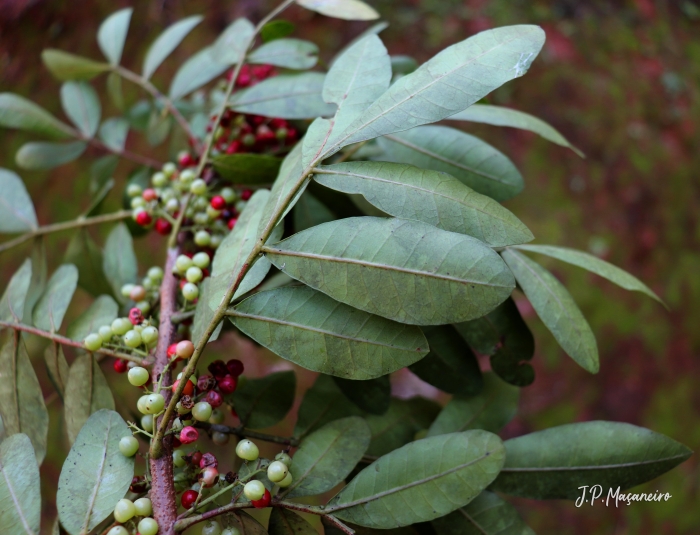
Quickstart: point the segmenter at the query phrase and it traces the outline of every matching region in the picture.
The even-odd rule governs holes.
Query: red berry
[[[227,361],[226,366],[230,374],[234,377],[238,377],[243,373],[244,369],[244,365],[240,360],[236,359],[232,359]]]
[[[212,467],[206,467],[202,472],[200,479],[205,487],[211,487],[217,482],[219,474],[217,469]]]
[[[222,395],[214,390],[210,390],[205,397],[205,401],[209,403],[214,409],[222,405],[223,401]]]
[[[228,154],[232,154],[240,152],[242,148],[242,144],[239,140],[235,140],[231,142],[226,150],[227,155]]]
[[[130,309],[128,317],[132,325],[138,325],[142,323],[143,321],[143,316],[141,311],[139,308],[133,307],[135,308]]]
[[[151,216],[148,212],[142,211],[136,215],[136,216],[135,220],[137,224],[144,227],[150,225],[152,221],[152,217]]]
[[[181,500],[182,507],[186,509],[190,509],[194,504],[198,496],[198,492],[192,490],[188,490],[182,493]]]
[[[265,489],[265,492],[262,498],[258,500],[252,500],[251,502],[255,508],[259,508],[259,509],[268,507],[271,501],[271,495],[269,491],[270,490]]]
[[[237,218],[231,218],[230,220],[229,218],[227,225],[230,231],[231,230],[235,227],[235,226],[237,222]]]
[[[199,466],[200,463],[203,456],[201,452],[200,451],[196,451],[191,455],[190,462],[193,466]]]
[[[155,227],[156,232],[161,235],[169,235],[172,229],[171,223],[165,219],[161,218],[156,220]]]
[[[230,375],[227,375],[222,378],[218,380],[218,386],[220,391],[224,394],[230,394],[234,392],[236,388],[237,382],[235,378]]]
[[[225,199],[221,196],[216,196],[211,199],[210,204],[213,209],[218,210],[222,210],[226,207],[226,203]]]
[[[218,379],[224,377],[228,372],[226,365],[222,360],[216,360],[208,365],[208,370],[214,377]]]
[[[212,376],[207,374],[203,374],[198,378],[197,383],[197,389],[202,392],[206,392],[209,391],[216,386],[216,382]]]
[[[188,444],[196,441],[199,435],[197,429],[191,426],[186,426],[181,430],[179,438],[182,444]]]
[[[172,441],[173,448],[179,448],[182,444],[182,443],[178,438],[178,437],[173,436]]]
[[[245,201],[249,200],[252,195],[252,190],[246,189],[241,192],[241,199]]]
[[[191,396],[194,392],[194,384],[190,381],[188,379],[187,383],[184,388],[182,394],[185,395]],[[172,388],[172,392],[175,392],[179,384],[180,380],[177,380],[173,383]]]
[[[170,359],[174,358],[176,356],[177,348],[177,343],[174,343],[169,345],[167,350],[167,354]]]
[[[156,191],[152,188],[148,188],[143,191],[142,196],[143,199],[148,202],[153,201],[158,199],[158,195]]]
[[[209,467],[218,468],[218,460],[213,454],[209,453],[204,453],[201,458],[199,462],[199,467],[202,469]]]
[[[119,359],[114,362],[113,367],[115,372],[120,373],[124,373],[126,372],[128,368],[127,363],[124,359]]]
[[[178,162],[181,167],[186,167],[194,165],[195,161],[191,155],[187,153],[188,154],[184,154],[179,158]]]
[[[286,120],[278,118],[274,118],[270,120],[269,124],[272,129],[276,130],[280,128],[287,128],[288,124]]]

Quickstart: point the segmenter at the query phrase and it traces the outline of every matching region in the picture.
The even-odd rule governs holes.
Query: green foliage
[[[119,224],[113,228],[106,240],[105,244],[102,268],[116,295],[121,297],[120,289],[125,284],[135,282],[138,274],[138,267],[136,258],[133,247],[133,240],[127,228],[124,224]]]
[[[298,70],[303,70],[311,68],[317,64],[319,48],[313,43],[302,40],[289,38],[291,39],[276,39],[261,46],[252,52],[247,58],[250,63],[257,64],[268,64],[289,69]]]
[[[29,535],[38,535],[41,517],[41,502],[39,469],[33,454],[32,444],[27,436],[23,434],[16,434],[0,443],[0,499],[0,503],[4,504],[0,510],[0,522],[7,533]]]
[[[268,184],[273,182],[279,170],[281,164],[281,160],[275,157],[261,154],[244,154],[219,155],[213,158],[212,163],[217,172],[224,178],[229,180],[234,183],[251,185],[258,184]]]
[[[30,101],[20,96],[10,93],[2,93],[0,96],[0,126],[7,128],[14,128],[28,131],[60,139],[68,137],[70,128],[37,105]]]
[[[4,321],[20,323],[24,317],[26,296],[27,297],[32,277],[32,260],[27,258],[13,275],[8,284],[0,301],[0,319]]]
[[[105,56],[111,64],[116,65],[120,63],[121,58],[126,38],[133,9],[127,8],[116,12],[109,16],[101,25],[98,31],[97,36],[98,45]]]
[[[303,7],[317,12],[330,17],[338,18],[348,20],[372,20],[378,18],[379,14],[371,7],[360,0],[296,0],[296,3]]]
[[[269,524],[267,532],[270,535],[316,535],[318,531],[299,515],[291,511],[284,509],[274,508],[269,520]]]
[[[118,314],[119,306],[110,295],[101,295],[95,299],[87,310],[68,327],[67,336],[72,339],[78,341],[82,341],[89,334],[98,330],[102,326],[111,324]]]
[[[159,35],[150,47],[144,59],[142,73],[143,79],[149,79],[163,62],[175,49],[203,18],[201,15],[196,15],[181,20],[171,25]]]
[[[76,267],[70,264],[64,264],[57,269],[50,279],[46,288],[33,309],[33,321],[34,325],[41,329],[46,331],[55,332],[59,330],[63,319],[77,286],[78,275],[78,271]]]
[[[253,429],[270,427],[282,420],[289,411],[294,401],[296,380],[294,372],[289,371],[270,374],[260,379],[250,379],[238,388],[231,398],[241,422]]]
[[[334,380],[344,395],[363,411],[372,414],[384,414],[389,408],[391,401],[391,386],[388,374],[373,379],[365,380],[357,380],[347,379],[335,376]]]
[[[78,129],[85,136],[89,138],[96,134],[99,124],[101,116],[101,105],[96,91],[87,82],[65,82],[61,88],[61,100],[64,111]]]
[[[87,143],[80,141],[66,143],[40,142],[31,142],[24,144],[16,154],[16,162],[18,166],[28,170],[39,170],[50,169],[73,161],[80,157],[85,151],[87,147]]]
[[[55,49],[47,49],[42,52],[42,60],[51,73],[58,79],[63,81],[76,80],[89,80],[109,70],[110,66],[105,63],[98,62],[79,56]]]
[[[31,230],[35,229],[38,225],[36,215],[32,201],[20,177],[13,172],[5,169],[0,169],[0,205],[2,209],[0,212],[0,232],[5,233],[10,233]]]

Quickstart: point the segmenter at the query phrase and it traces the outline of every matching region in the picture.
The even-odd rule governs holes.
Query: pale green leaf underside
[[[223,73],[229,68],[229,64],[217,62],[212,55],[212,46],[199,51],[182,64],[172,80],[169,91],[169,97],[173,100],[177,100],[198,89]]]
[[[103,259],[103,270],[113,289],[116,295],[121,295],[121,288],[124,284],[136,282],[138,274],[138,267],[133,245],[133,240],[129,231],[125,224],[119,223],[109,234],[105,243]]]
[[[0,524],[4,533],[15,535],[38,535],[40,527],[41,513],[41,499],[39,470],[29,438],[23,434],[17,434],[7,438],[0,443],[0,505]]]
[[[18,166],[24,169],[31,170],[41,170],[50,169],[70,162],[75,160],[82,155],[87,147],[87,143],[80,141],[66,143],[38,142],[30,142],[25,144],[17,151],[15,159]]]
[[[144,61],[142,74],[145,79],[149,79],[162,63],[174,50],[190,32],[203,18],[201,15],[195,15],[179,21],[171,25],[159,35],[149,48]]]
[[[110,325],[117,316],[119,311],[118,305],[110,295],[101,295],[95,299],[88,309],[80,316],[68,327],[67,334],[68,338],[77,341],[83,341],[88,334],[97,332],[101,326]]]
[[[70,136],[70,127],[57,119],[48,112],[31,101],[20,96],[10,93],[0,93],[0,127],[21,129],[59,139],[65,138]]]
[[[308,9],[330,17],[348,20],[373,20],[379,18],[378,12],[361,0],[296,0],[297,4]]]
[[[200,296],[197,303],[191,329],[191,339],[195,345],[199,344],[209,324],[213,319],[214,315],[214,311],[209,305],[211,290],[211,278],[206,278],[200,284]],[[210,337],[209,342],[216,340],[220,333],[223,323],[219,324]]]
[[[494,251],[475,238],[442,230],[417,221],[368,217],[361,217],[334,221],[301,232],[275,245],[263,248],[266,256],[282,271],[337,300],[359,309],[404,323],[423,325],[434,325],[463,321],[484,315],[507,298],[514,287],[513,276]]]
[[[270,195],[264,208],[260,221],[258,230],[261,232],[277,211],[285,207],[282,216],[275,219],[272,224],[277,225],[282,218],[291,210],[295,202],[301,195],[306,187],[297,187],[302,174],[302,167],[301,163],[302,153],[302,146],[305,140],[301,140],[292,149],[284,159],[281,165],[276,179],[270,191]],[[303,180],[308,182],[308,178]],[[296,191],[294,195],[291,194]]]
[[[46,288],[36,304],[32,313],[33,323],[36,327],[45,331],[55,332],[59,330],[64,316],[77,286],[78,276],[78,270],[73,264],[62,264],[54,273],[48,283]]]
[[[44,49],[41,54],[42,60],[47,67],[56,78],[60,80],[89,80],[102,73],[111,69],[109,63],[98,62],[59,50],[53,49]]]
[[[328,207],[307,191],[300,196],[298,201],[295,206],[293,214],[294,228],[297,231],[305,230],[314,226],[334,220],[335,216]]]
[[[129,122],[125,119],[120,117],[107,119],[103,122],[99,129],[99,135],[102,141],[109,147],[118,152],[122,151],[126,143],[129,127]]]
[[[120,62],[133,10],[132,8],[127,8],[118,11],[109,16],[101,25],[98,31],[97,39],[101,50],[111,64],[116,65]]]
[[[0,320],[5,321],[18,323],[22,321],[24,313],[26,299],[32,277],[32,261],[28,257],[13,275],[0,300]]]
[[[387,374],[416,362],[428,352],[427,342],[419,328],[400,324],[350,307],[308,287],[288,287],[255,294],[231,310],[232,322],[242,331],[278,355],[305,368],[327,374],[354,379],[370,379]]]
[[[6,169],[0,168],[0,232],[5,233],[12,233],[32,230],[37,228],[38,224],[34,207],[31,199],[23,182],[19,176],[12,171]]]
[[[291,38],[283,38],[271,41],[262,45],[248,55],[247,62],[254,64],[267,64],[290,69],[299,70],[308,69],[316,65],[319,50],[317,45],[311,42],[303,40]]]
[[[44,360],[47,368],[47,372],[52,383],[56,389],[61,399],[63,399],[68,378],[69,372],[69,367],[61,345],[57,343],[51,343],[46,349],[44,353]]]
[[[82,134],[89,138],[93,137],[97,131],[101,116],[101,106],[99,98],[93,87],[86,82],[67,81],[62,85],[60,93],[63,110]]]
[[[243,59],[247,51],[248,46],[255,33],[255,29],[252,23],[244,18],[239,18],[234,21],[224,30],[211,47],[211,55],[215,62],[229,66]]]

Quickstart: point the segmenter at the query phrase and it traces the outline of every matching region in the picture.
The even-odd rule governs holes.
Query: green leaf
[[[27,258],[13,275],[0,301],[0,320],[10,322],[20,323],[23,319],[25,308],[25,304],[32,277],[32,261]]]
[[[149,48],[145,56],[142,73],[143,79],[149,79],[162,63],[175,49],[190,32],[204,18],[200,15],[194,15],[179,21],[171,25],[159,35]]]
[[[169,97],[173,100],[177,100],[198,89],[223,73],[229,68],[228,64],[220,63],[215,60],[212,55],[212,48],[208,47],[189,57],[189,59],[182,64],[172,80],[169,91]]]
[[[287,509],[279,508],[273,508],[269,519],[268,532],[271,535],[317,535],[317,530],[303,518],[297,514]]]
[[[253,429],[267,428],[277,423],[284,418],[291,408],[294,401],[296,379],[293,371],[284,371],[270,374],[262,378],[256,379],[249,379],[237,388],[232,397],[232,405],[236,407],[236,411],[243,425]]]
[[[0,523],[4,532],[13,535],[38,535],[40,527],[41,515],[41,500],[39,467],[33,454],[32,444],[27,436],[23,434],[16,434],[0,443],[0,499],[0,503],[4,504],[0,510]]]
[[[286,39],[277,39],[262,45],[248,55],[247,62],[254,64],[268,64],[284,68],[298,70],[308,69],[313,67],[317,64],[319,50],[317,45],[309,41],[291,38]]]
[[[6,169],[0,168],[0,233],[11,233],[35,230],[38,226],[35,210],[30,196],[21,178],[15,173]]]
[[[491,372],[484,374],[483,378],[484,386],[481,392],[475,395],[460,395],[453,398],[440,413],[429,429],[428,436],[433,436],[463,431],[471,429],[481,429],[495,433],[500,431],[517,413],[519,394],[519,388],[504,382]]]
[[[105,120],[99,128],[99,135],[102,141],[109,147],[120,153],[124,149],[130,125],[128,121],[121,117],[116,117]]]
[[[306,190],[299,198],[294,208],[293,214],[294,228],[298,232],[336,219],[335,215],[320,201]]]
[[[263,42],[267,43],[276,39],[280,39],[286,37],[294,32],[295,26],[292,22],[282,19],[278,19],[269,22],[262,27],[260,34]]]
[[[513,276],[494,251],[475,238],[441,230],[420,222],[395,219],[361,217],[333,221],[296,234],[273,246],[265,246],[263,250],[273,264],[289,275],[335,299],[362,310],[404,323],[427,325],[464,321],[484,315],[506,299],[514,287]]]
[[[138,276],[138,267],[133,245],[133,240],[125,224],[119,223],[109,234],[105,244],[103,260],[103,270],[114,291],[115,295],[120,296],[121,287],[125,284],[135,282]]]
[[[302,173],[301,161],[303,140],[296,144],[283,160],[278,174],[270,191],[270,195],[264,208],[260,222],[259,231],[263,230],[267,222],[271,220],[276,212],[286,206],[282,215],[274,219],[271,224],[277,225],[293,207],[300,197],[308,184],[309,179],[305,178],[303,182],[299,184]],[[287,198],[291,196],[291,200]],[[296,191],[294,195],[291,194]]]
[[[202,338],[209,324],[214,319],[214,310],[208,305],[211,297],[211,278],[206,278],[200,285],[200,296],[197,303],[191,329],[191,338],[197,346],[202,342]],[[221,321],[210,337],[209,341],[215,341],[218,337],[222,327],[223,323]]]
[[[133,10],[132,8],[125,8],[114,13],[104,20],[98,31],[97,38],[100,49],[111,64],[118,65],[120,62]]]
[[[355,380],[338,377],[334,377],[335,382],[348,399],[361,409],[367,413],[380,415],[385,413],[389,408],[391,401],[391,386],[388,374],[371,380]]]
[[[252,154],[243,153],[239,154],[227,154],[215,156],[212,160],[212,164],[217,172],[225,179],[237,184],[255,185],[272,183],[275,179],[282,163],[282,159],[274,156],[263,154]]]
[[[438,121],[466,108],[505,83],[524,74],[542,47],[545,35],[541,28],[531,25],[520,25],[499,28],[482,32],[466,40],[446,48],[412,73],[398,80],[355,121],[347,129],[337,143],[337,148],[351,144]]]
[[[87,147],[87,143],[80,141],[76,141],[69,143],[31,142],[23,145],[18,151],[16,155],[16,162],[20,167],[30,170],[41,170],[54,168],[73,161],[82,155]]]
[[[327,424],[305,438],[294,455],[290,470],[294,482],[282,492],[284,496],[294,497],[318,495],[330,490],[343,481],[351,472],[362,458],[370,443],[370,431],[364,420],[357,416],[351,416]]]
[[[324,103],[321,95],[325,77],[324,73],[314,72],[308,72],[299,74],[285,74],[269,78],[253,86],[237,92],[232,96],[230,104],[233,109],[241,113],[253,114],[288,119],[314,119],[320,116],[330,116],[335,112],[336,106]]]
[[[65,389],[68,381],[69,371],[69,366],[67,362],[61,345],[57,343],[51,343],[46,349],[44,353],[44,358],[46,365],[48,374],[51,381],[62,400],[64,399]]]
[[[472,189],[501,202],[517,195],[523,188],[523,180],[521,174],[510,160],[503,154],[492,146],[473,136],[449,127],[432,125],[419,127],[400,133],[383,137],[378,140],[380,146],[384,151],[381,160],[414,165],[422,168],[448,173]]]
[[[117,109],[121,112],[125,112],[125,104],[122,86],[122,78],[117,72],[112,72],[107,76],[106,85],[107,93],[110,100]]]
[[[64,112],[83,135],[89,138],[94,137],[100,122],[101,112],[101,106],[99,98],[96,92],[92,86],[86,82],[67,81],[61,87],[61,100]]]
[[[51,73],[58,79],[63,81],[70,80],[88,80],[111,69],[110,65],[106,63],[98,62],[79,56],[55,49],[46,49],[41,54],[42,60]]]
[[[48,112],[31,101],[20,96],[10,93],[0,93],[0,127],[24,130],[58,139],[64,139],[71,136],[70,127],[57,119]]]
[[[67,246],[64,262],[75,264],[79,272],[78,285],[85,290],[94,296],[112,292],[113,290],[103,270],[103,256],[101,251],[92,239],[87,231],[81,230],[74,234]]]
[[[308,168],[313,162],[318,160],[328,139],[334,123],[330,120],[319,117],[315,119],[309,127],[305,135],[301,141],[302,145],[302,158],[301,163],[303,168]]]
[[[449,117],[450,120],[470,121],[498,126],[512,127],[533,132],[558,145],[570,148],[580,157],[584,157],[582,152],[565,139],[563,135],[546,122],[532,115],[516,110],[498,106],[481,104],[475,104],[464,110]]]
[[[123,497],[127,492],[134,474],[134,458],[125,457],[119,450],[118,446],[120,438],[132,435],[125,422],[118,413],[108,410],[102,410],[93,414],[80,431],[63,466],[60,476],[57,497],[57,506],[62,526],[72,535],[84,534],[90,531],[111,514],[117,501]]]
[[[337,18],[347,20],[373,20],[379,18],[379,13],[370,6],[360,0],[296,0],[297,4],[305,8],[319,13],[329,17]]]
[[[244,18],[238,18],[224,30],[211,47],[211,56],[215,62],[229,66],[234,64],[242,60],[247,52],[249,45],[255,34],[255,28],[251,22]]]
[[[488,491],[484,491],[467,505],[446,516],[433,520],[432,524],[437,532],[443,535],[535,535],[534,531],[521,519],[515,507],[502,499],[496,494]]]
[[[479,392],[483,385],[482,377],[478,362],[475,356],[456,331],[449,325],[434,327],[422,328],[430,346],[430,353],[424,358],[409,367],[412,372],[426,382],[450,394],[475,394]]]
[[[661,299],[649,288],[642,282],[634,276],[612,264],[588,253],[569,248],[544,245],[524,245],[516,247],[519,249],[542,254],[582,268],[592,272],[614,283],[627,290],[641,292],[656,300],[660,303],[665,305]]]
[[[24,311],[21,318],[31,318],[32,311],[46,288],[47,280],[47,266],[45,245],[43,236],[39,236],[34,239],[31,258],[32,264],[31,277],[24,304]]]
[[[96,193],[91,199],[87,209],[81,214],[87,217],[91,217],[97,215],[101,212],[105,198],[106,198],[115,186],[115,181],[113,178],[109,178]]]
[[[470,235],[494,247],[524,243],[534,238],[529,229],[511,212],[492,199],[474,191],[455,178],[442,172],[425,170],[409,165],[393,163],[360,161],[342,163],[314,168],[314,180],[327,187],[350,194],[362,194],[366,200],[384,212],[397,217],[421,221],[445,230]]]
[[[501,253],[503,258],[515,276],[517,281],[538,315],[568,355],[574,359],[578,364],[590,373],[597,373],[599,369],[599,360],[596,339],[588,323],[568,291],[552,274],[540,265],[515,250],[507,249]]]
[[[298,417],[293,433],[295,437],[300,438],[317,429],[329,422],[349,416],[360,415],[360,410],[356,405],[349,403],[347,398],[338,387],[331,376],[320,374],[313,385],[306,391],[298,412]]]
[[[2,334],[3,342],[0,352],[0,368],[3,378],[0,382],[0,417],[3,422],[6,437],[22,432],[28,436],[32,443],[37,462],[41,465],[46,453],[48,428],[48,415],[40,385],[29,358],[24,340],[18,331],[7,331]]]
[[[267,530],[255,519],[244,511],[234,512],[234,516],[238,524],[239,529],[243,535],[268,535]]]
[[[102,190],[105,185],[112,179],[119,162],[119,158],[115,155],[108,155],[97,159],[90,165],[90,187],[89,189],[91,194],[96,194]]]
[[[310,370],[353,379],[370,379],[390,373],[414,362],[426,354],[428,350],[427,343],[419,328],[400,324],[351,308],[307,287],[288,287],[255,294],[228,311],[235,326],[261,344],[280,356]]]
[[[386,529],[427,521],[443,516],[469,503],[497,476],[505,459],[505,450],[498,436],[479,430],[474,430],[415,441],[381,458],[363,470],[337,495],[331,500],[325,510],[341,519],[365,526]]]
[[[45,290],[33,310],[32,319],[35,326],[45,331],[56,332],[59,330],[64,316],[67,310],[76,288],[78,279],[78,270],[73,264],[62,264],[54,273],[49,281]]]
[[[532,383],[535,377],[534,369],[527,361],[531,360],[534,355],[535,345],[534,337],[521,316],[513,299],[509,298],[486,316],[467,322],[456,324],[455,327],[462,336],[478,353],[490,356],[491,369],[505,381],[516,386],[526,386]]]
[[[83,341],[88,334],[97,332],[101,326],[107,325],[111,325],[112,321],[118,317],[119,307],[112,297],[108,295],[101,295],[95,299],[88,309],[69,326],[67,332],[67,337],[76,341]]]
[[[69,442],[74,443],[81,429],[91,415],[102,409],[115,410],[115,403],[111,391],[104,375],[100,368],[99,364],[92,354],[79,355],[70,367],[65,393],[65,411],[64,415]]]
[[[688,459],[692,453],[690,449],[670,438],[652,431],[626,423],[599,421],[592,421],[565,425],[543,430],[505,441],[507,460],[502,472],[492,486],[493,490],[513,495],[537,499],[576,499],[582,495],[581,486],[602,485],[602,495],[607,496],[610,488],[624,490],[655,478]]]
[[[415,71],[419,66],[416,60],[410,56],[404,55],[392,55],[390,59],[391,63],[391,67],[393,76],[402,75],[406,75],[411,73]]]

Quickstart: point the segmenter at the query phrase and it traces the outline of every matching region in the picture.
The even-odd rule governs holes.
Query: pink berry
[[[209,467],[218,468],[218,461],[216,457],[211,453],[203,453],[199,462],[199,467],[202,469]]]
[[[222,378],[218,380],[218,386],[220,391],[224,394],[230,394],[234,392],[236,388],[237,382],[235,378],[230,375],[227,375]]]
[[[241,199],[245,201],[249,200],[252,195],[252,190],[248,189],[246,189],[241,192]]]
[[[188,444],[194,442],[198,439],[199,434],[197,429],[191,426],[186,426],[181,430],[180,434],[179,439],[182,444]]]
[[[225,199],[221,196],[216,196],[211,199],[210,204],[213,209],[218,210],[222,210],[226,207],[226,203]]]
[[[222,405],[223,401],[221,394],[214,390],[210,390],[205,397],[205,401],[209,403],[214,409]]]
[[[134,325],[138,325],[142,323],[143,321],[143,316],[141,311],[139,308],[133,307],[129,312],[129,316],[128,314],[129,319],[133,326]]]

